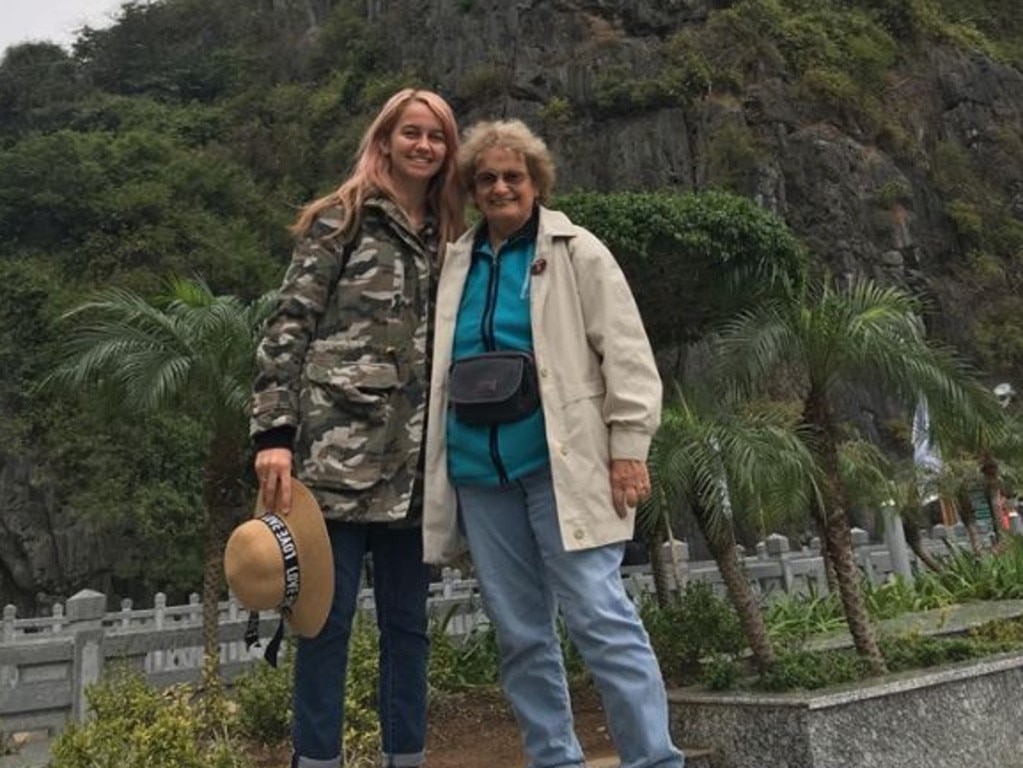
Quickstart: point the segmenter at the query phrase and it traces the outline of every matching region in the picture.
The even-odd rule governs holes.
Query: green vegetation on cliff
[[[205,451],[203,428],[187,419],[142,421],[101,416],[93,393],[57,393],[38,386],[54,366],[66,327],[57,319],[98,287],[116,286],[154,297],[170,275],[203,278],[214,292],[251,300],[278,282],[291,245],[284,228],[298,205],[329,188],[344,174],[368,117],[397,86],[420,83],[443,91],[464,119],[518,111],[552,136],[619,130],[630,118],[668,107],[698,125],[703,103],[732,105],[736,120],[707,128],[705,143],[692,142],[693,177],[669,191],[726,190],[751,197],[772,153],[753,117],[761,90],[784,104],[771,129],[779,136],[802,125],[831,124],[860,143],[894,158],[905,177],[878,188],[879,215],[897,217],[910,204],[940,211],[954,236],[943,248],[942,280],[955,281],[954,294],[980,308],[964,332],[971,356],[988,372],[1003,374],[1023,366],[1023,324],[1015,307],[1023,282],[1023,236],[1017,184],[1023,164],[1021,133],[1003,127],[973,146],[947,130],[942,142],[923,141],[914,91],[938,53],[1017,71],[1023,62],[1023,16],[1010,0],[743,0],[715,3],[705,18],[666,23],[628,39],[654,55],[633,56],[613,3],[605,4],[590,42],[602,64],[595,78],[568,94],[572,73],[520,82],[502,40],[486,41],[486,56],[460,59],[454,70],[406,56],[387,17],[360,0],[254,3],[249,0],[165,0],[127,3],[110,29],[83,31],[71,52],[43,42],[12,47],[0,59],[0,393],[0,470],[14,472],[14,456],[27,460],[34,479],[53,491],[52,510],[102,529],[112,547],[134,535],[137,543],[101,586],[115,592],[186,591],[197,583],[201,534],[199,472]],[[808,250],[750,200],[700,195],[681,199],[657,189],[636,197],[569,195],[562,204],[610,242],[654,312],[647,318],[658,342],[669,346],[710,320],[676,299],[679,281],[668,242],[705,267],[707,236],[738,259],[749,237],[776,255],[783,273]],[[481,1],[431,5],[432,12],[485,36],[491,9]],[[632,216],[660,216],[662,242],[651,250],[626,224]],[[32,602],[39,585],[2,583],[5,594]],[[703,269],[695,295],[714,296],[712,274]],[[817,267],[832,255],[808,249]]]

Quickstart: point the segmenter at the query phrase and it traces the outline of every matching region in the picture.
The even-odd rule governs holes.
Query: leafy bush
[[[93,768],[98,765],[113,768],[136,768],[140,766],[158,766],[162,768],[243,768],[230,737],[230,719],[219,692],[204,692],[199,697],[191,686],[178,686],[159,693],[148,687],[142,674],[135,672],[120,672],[88,688],[86,694],[93,718],[86,723],[69,725],[53,744],[51,768]]]
[[[984,652],[983,646],[965,637],[945,637],[925,636],[918,633],[909,633],[896,636],[883,636],[879,638],[879,644],[888,664],[889,670],[895,672],[910,669],[924,668],[977,657]]]
[[[998,552],[989,553],[979,558],[964,550],[954,550],[945,570],[940,576],[942,584],[961,601],[973,599],[1023,599],[1023,537],[1010,536]]]
[[[716,655],[702,666],[702,680],[708,689],[716,691],[728,690],[734,687],[742,674],[742,665],[734,658],[723,655]]]
[[[913,580],[896,577],[877,585],[867,581],[863,582],[863,596],[870,617],[875,620],[881,620],[911,612],[930,610],[947,606],[957,602],[955,596],[928,573],[921,573]]]
[[[373,765],[379,751],[380,729],[377,711],[378,649],[378,633],[373,625],[357,613],[349,649],[343,741],[344,764],[352,766]],[[237,729],[245,737],[261,743],[278,743],[289,736],[292,717],[292,697],[294,666],[293,653],[286,653],[278,669],[260,662],[235,680],[233,697],[238,706]]]
[[[277,669],[260,661],[234,680],[233,697],[238,706],[237,720],[240,733],[247,737],[261,743],[277,743],[287,738],[290,731],[292,716],[292,696],[294,668],[293,653],[284,654]]]
[[[773,599],[765,609],[765,619],[772,641],[793,645],[801,645],[810,635],[834,631],[842,628],[845,624],[844,614],[839,600],[834,595],[791,595],[787,594]]]
[[[756,688],[769,691],[812,690],[836,684],[851,682],[866,677],[870,672],[867,662],[848,650],[838,651],[817,651],[795,650],[779,653],[775,664],[761,675],[754,684]]]
[[[431,686],[442,691],[455,691],[465,687],[480,685],[495,685],[499,678],[499,665],[495,631],[489,626],[476,628],[466,636],[457,639],[446,632],[449,616],[431,625],[431,646],[429,676]]]
[[[567,98],[559,96],[552,96],[540,111],[540,116],[546,126],[550,127],[555,126],[566,126],[572,123],[574,119],[572,104]]]
[[[679,680],[688,673],[692,673],[701,660],[723,654],[737,656],[745,647],[746,643],[737,616],[729,603],[716,595],[710,585],[702,581],[694,581],[687,586],[674,605],[661,609],[651,600],[641,605],[641,614],[664,675],[671,680]]]
[[[361,614],[357,614],[349,648],[346,690],[343,743],[343,764],[348,766],[375,765],[380,745],[380,725],[377,713],[377,686],[379,665],[378,652],[378,633],[375,626],[365,620]]]
[[[700,337],[714,323],[748,308],[755,302],[777,294],[802,280],[806,262],[805,250],[780,218],[758,207],[752,200],[723,192],[709,192],[700,194],[628,193],[609,194],[577,193],[558,197],[554,205],[603,240],[617,257],[634,290],[647,332],[655,348],[664,349]]]

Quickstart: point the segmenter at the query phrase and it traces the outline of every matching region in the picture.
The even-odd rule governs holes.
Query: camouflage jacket
[[[278,300],[258,349],[250,431],[253,436],[283,427],[295,429],[293,472],[313,490],[327,517],[356,522],[402,521],[409,513],[419,460],[428,390],[427,349],[433,247],[411,231],[404,215],[388,199],[376,198],[365,202],[357,232],[348,244],[336,234],[342,213],[340,209],[327,209],[295,249]]]

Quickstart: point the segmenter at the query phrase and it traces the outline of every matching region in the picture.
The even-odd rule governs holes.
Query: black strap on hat
[[[268,513],[257,519],[265,523],[273,534],[280,548],[284,563],[284,597],[279,608],[281,615],[276,631],[264,650],[264,659],[273,667],[277,668],[277,658],[284,633],[284,618],[298,597],[300,588],[300,573],[297,548],[291,533],[284,521],[275,513]],[[244,637],[247,650],[259,640],[259,611],[250,611],[249,617]]]

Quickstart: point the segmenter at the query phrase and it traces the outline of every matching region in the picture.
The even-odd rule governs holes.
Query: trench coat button
[[[585,532],[581,529],[576,529],[574,532],[574,537],[578,540],[582,540],[586,536]]]
[[[564,445],[560,445],[560,454],[563,456],[567,456],[569,451],[568,446]]]
[[[540,374],[541,378],[547,378],[548,376],[548,369],[547,370],[546,367],[540,369]]]

